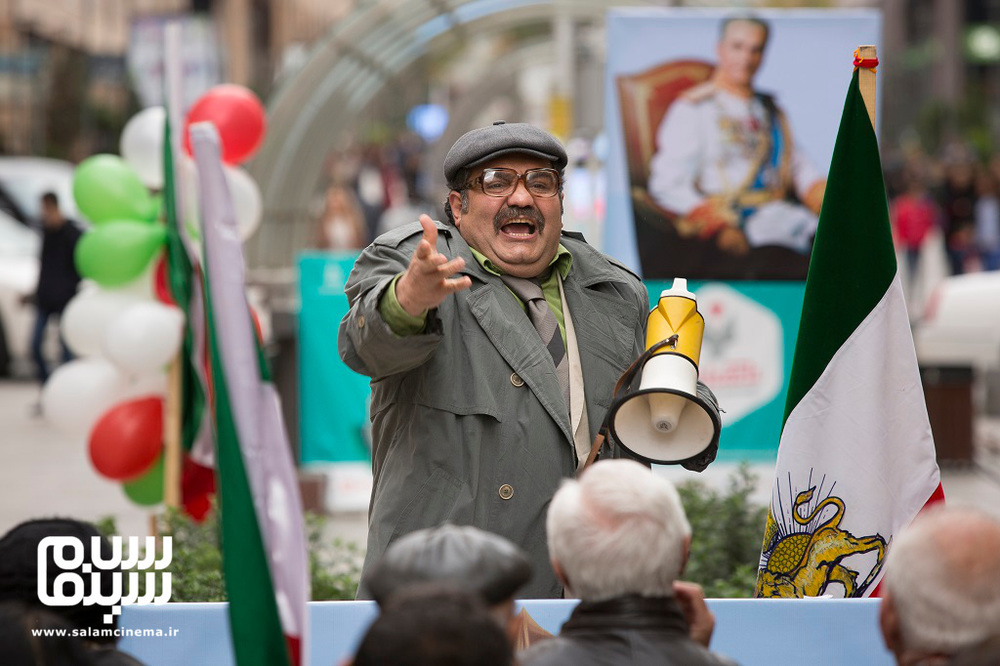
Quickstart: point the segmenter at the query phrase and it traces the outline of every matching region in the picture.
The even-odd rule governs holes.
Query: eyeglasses
[[[523,179],[527,190],[531,195],[541,197],[551,197],[557,194],[560,184],[560,177],[559,172],[551,168],[539,168],[526,170],[523,174],[508,168],[486,168],[482,174],[468,183],[467,187],[473,187],[479,184],[483,193],[492,197],[506,197],[515,191],[519,181]]]

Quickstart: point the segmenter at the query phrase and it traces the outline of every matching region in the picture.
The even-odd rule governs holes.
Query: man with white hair
[[[973,508],[939,507],[923,512],[893,542],[888,553],[882,585],[883,599],[880,614],[880,626],[885,643],[900,665],[950,663],[951,657],[1000,634],[1000,521]]]
[[[707,650],[714,626],[714,617],[706,606],[700,586],[678,581],[689,556],[691,530],[675,486],[632,460],[606,460],[593,465],[578,480],[565,480],[549,505],[546,527],[553,569],[569,595],[581,600],[557,638],[540,644],[523,654],[522,666],[659,664],[712,665],[733,663]]]

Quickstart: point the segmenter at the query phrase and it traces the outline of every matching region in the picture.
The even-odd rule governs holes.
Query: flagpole
[[[166,507],[176,509],[181,506],[181,481],[182,453],[181,432],[182,410],[182,364],[184,360],[184,352],[182,347],[170,363],[168,374],[168,388],[165,406],[164,433],[164,503]],[[165,151],[178,145],[177,128],[173,123],[177,115],[175,106],[179,104],[176,93],[178,82],[182,74],[180,62],[180,26],[175,22],[167,22],[164,31],[164,46],[165,98],[172,127],[171,140],[174,146],[164,147]],[[178,195],[179,183],[175,187],[176,205],[180,200]],[[179,206],[174,207],[178,211],[184,210]]]
[[[168,388],[165,405],[164,434],[164,505],[169,508],[179,508],[181,503],[181,365],[183,352],[179,352],[170,363],[168,374]]]
[[[875,128],[875,118],[876,78],[875,68],[862,66],[859,70],[859,88],[869,116],[873,129]],[[872,45],[863,45],[858,47],[859,59],[877,62],[876,46]]]

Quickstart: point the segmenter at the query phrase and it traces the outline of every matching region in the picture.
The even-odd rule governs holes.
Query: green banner
[[[300,254],[298,262],[300,304],[299,325],[300,463],[364,461],[370,460],[368,404],[370,394],[369,379],[350,370],[341,360],[338,353],[337,339],[339,323],[349,309],[344,287],[356,259],[357,253],[316,253]]]

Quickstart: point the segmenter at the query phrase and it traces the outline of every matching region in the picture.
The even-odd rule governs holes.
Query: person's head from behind
[[[74,628],[67,620],[49,611],[17,601],[0,602],[0,664],[23,666],[88,666],[94,663],[82,640],[71,633]]]
[[[64,223],[65,219],[61,212],[57,195],[52,191],[43,193],[40,199],[41,215],[43,226],[50,229],[57,229]]]
[[[399,666],[507,666],[514,664],[513,648],[483,603],[473,593],[440,584],[431,583],[410,587],[398,593],[381,609],[381,613],[364,636],[353,660],[353,666],[381,666],[388,664]]]
[[[506,273],[523,278],[537,277],[549,265],[558,248],[562,226],[563,173],[568,159],[565,149],[555,137],[531,124],[498,122],[493,125],[468,132],[457,140],[445,158],[444,171],[450,192],[445,204],[447,220],[456,227],[465,241]]]
[[[112,545],[92,524],[72,519],[41,519],[27,521],[14,527],[0,539],[0,601],[18,601],[33,606],[42,607],[38,594],[38,557],[39,545],[45,537],[55,536],[74,537],[81,541],[83,554],[82,562],[72,571],[82,577],[84,600],[92,595],[92,577],[83,573],[87,564],[93,565],[97,555],[92,547],[92,537],[99,537],[101,545],[100,558],[104,561],[110,561],[114,555]],[[114,644],[117,639],[112,635],[102,636],[103,630],[116,629],[118,616],[114,616],[112,624],[105,624],[103,620],[109,609],[99,604],[87,605],[82,603],[72,606],[54,606],[47,609],[64,618],[76,628],[84,629],[91,628],[97,632],[92,639],[95,643]],[[65,571],[55,564],[55,552],[48,548],[46,571],[48,593],[55,593],[56,578]],[[112,596],[114,584],[112,575],[102,575],[100,595],[107,597]]]
[[[726,88],[750,91],[753,79],[761,65],[769,34],[769,26],[764,20],[748,16],[738,16],[723,20],[720,30],[720,35],[717,47],[717,67],[715,75],[716,80]]]
[[[880,611],[880,626],[886,645],[901,663],[936,656],[948,657],[1000,633],[1000,521],[971,508],[935,507],[921,514],[893,540],[887,556],[882,584],[883,600]]]
[[[638,463],[627,460],[607,460],[593,465],[578,480],[566,479],[553,498],[548,511],[547,528],[550,555],[555,570],[569,592],[586,601],[599,601],[626,595],[660,597],[673,596],[673,584],[683,571],[689,551],[691,530],[677,491],[671,483]]]
[[[531,579],[531,567],[527,558],[519,548],[505,538],[471,526],[459,526],[446,523],[439,526],[413,532],[403,537],[391,545],[369,575],[366,584],[374,599],[384,608],[395,596],[411,586],[435,582],[466,590],[474,594],[488,606],[500,626],[509,629],[513,620],[514,594]]]

